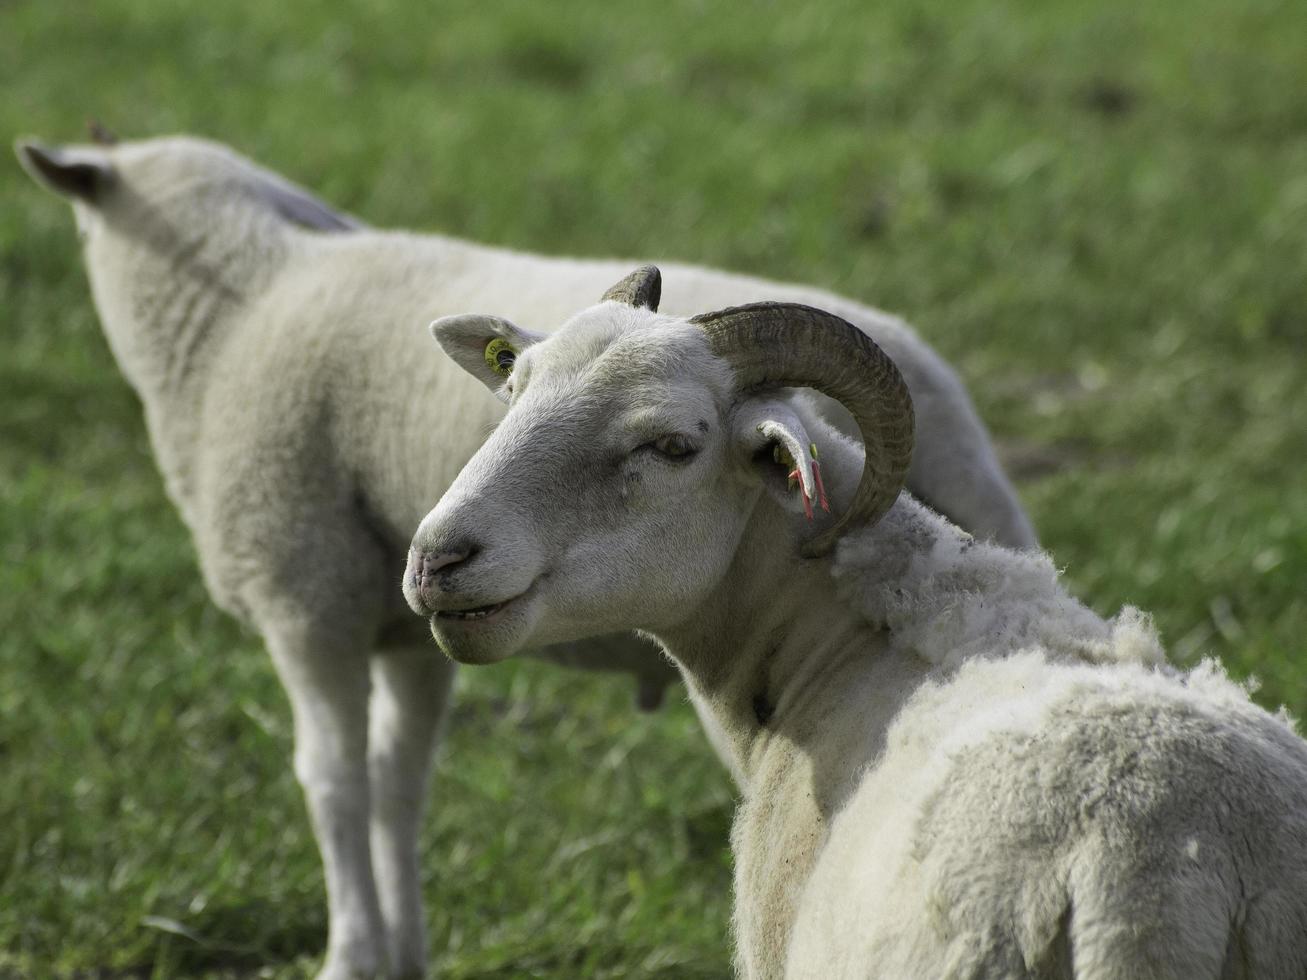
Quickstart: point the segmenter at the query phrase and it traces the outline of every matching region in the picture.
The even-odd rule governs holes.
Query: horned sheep
[[[213,599],[261,632],[292,703],[296,765],[324,861],[329,903],[329,950],[322,977],[392,975],[419,974],[425,959],[416,842],[430,759],[445,711],[453,667],[424,644],[395,587],[409,538],[430,497],[446,488],[503,412],[500,403],[451,365],[426,357],[424,326],[431,315],[493,305],[513,314],[559,317],[590,299],[624,269],[621,263],[529,255],[440,236],[373,230],[221,145],[186,137],[58,148],[20,141],[18,157],[35,179],[72,202],[97,309],[113,354],[143,403],[149,435],[168,490],[192,534]],[[899,320],[827,293],[700,268],[675,267],[678,285],[667,305],[684,311],[773,294],[833,306],[896,353],[918,400],[923,447],[909,483],[968,527],[1012,544],[1031,545],[1035,537],[964,390],[951,370]],[[674,671],[629,635],[557,648],[547,654],[570,665],[635,670],[643,703],[651,706]]]
[[[1168,665],[1149,620],[1131,607],[1105,621],[1066,593],[1048,556],[980,542],[902,491],[914,434],[910,392],[890,357],[840,317],[806,306],[768,301],[686,319],[654,313],[641,272],[609,299],[542,339],[501,318],[467,314],[437,321],[432,329],[444,350],[508,401],[508,414],[415,532],[404,592],[448,655],[464,663],[496,662],[517,650],[632,627],[657,639],[678,664],[701,712],[713,718],[743,793],[733,828],[737,965],[746,978],[1234,978],[1300,978],[1307,974],[1307,748],[1287,718],[1263,711],[1213,662],[1185,672]],[[810,386],[842,401],[858,423],[859,439],[845,438],[789,389]],[[482,352],[492,342],[515,352],[508,380],[487,369]]]

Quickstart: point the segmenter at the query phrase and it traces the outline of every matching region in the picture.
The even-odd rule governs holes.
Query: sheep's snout
[[[429,616],[437,610],[438,596],[443,591],[442,582],[447,582],[449,575],[457,565],[467,560],[477,549],[470,544],[428,552],[417,548],[410,548],[403,584],[403,591],[410,608],[419,615]]]

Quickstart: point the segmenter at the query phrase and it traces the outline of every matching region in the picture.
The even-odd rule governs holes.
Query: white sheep
[[[492,304],[511,313],[556,318],[592,299],[625,267],[621,263],[538,257],[441,237],[371,230],[222,146],[187,137],[58,149],[20,142],[17,154],[34,177],[73,202],[99,317],[121,369],[141,397],[154,450],[171,496],[193,535],[206,581],[216,602],[261,632],[290,698],[294,713],[297,775],[303,785],[325,865],[329,903],[329,949],[322,976],[420,973],[425,959],[416,844],[429,760],[444,712],[453,666],[430,650],[394,588],[412,528],[502,415],[502,405],[452,365],[427,356],[424,325],[431,316]],[[828,294],[701,269],[680,267],[669,307],[682,311],[773,294],[836,306],[894,352],[906,367],[920,406],[922,453],[911,485],[976,532],[1025,546],[1035,539],[963,389],[947,366],[899,321]],[[551,651],[554,658],[579,666],[634,669],[641,677],[642,702],[654,704],[672,669],[629,634]]]
[[[1105,622],[1065,592],[1047,556],[981,543],[901,492],[912,446],[912,401],[892,361],[847,322],[809,307],[767,302],[685,320],[610,301],[582,312],[545,340],[494,317],[467,315],[437,320],[432,329],[445,351],[509,401],[508,415],[416,531],[404,591],[448,655],[464,663],[493,662],[524,648],[633,627],[657,639],[679,665],[699,709],[713,718],[743,791],[733,830],[737,966],[746,978],[1148,978],[1301,978],[1307,975],[1307,748],[1287,718],[1264,712],[1212,662],[1186,673],[1168,666],[1148,619],[1132,608]],[[846,439],[785,387],[810,386],[842,401],[858,422],[860,441]],[[482,352],[491,341],[513,347],[517,360],[507,381],[486,370]]]

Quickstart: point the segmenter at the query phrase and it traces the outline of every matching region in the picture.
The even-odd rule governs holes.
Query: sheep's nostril
[[[434,586],[434,581],[437,574],[467,560],[477,549],[473,547],[459,546],[432,552],[424,552],[414,556],[413,567],[414,584],[420,592],[424,593]]]
[[[413,611],[421,615],[429,615],[442,590],[438,578],[442,572],[447,572],[479,551],[475,546],[464,546],[460,545],[439,550],[427,551],[410,548],[403,584],[404,595]]]
[[[424,554],[421,561],[420,574],[423,581],[427,580],[441,570],[464,561],[469,555],[469,550],[460,550],[456,551],[446,551],[433,554]]]

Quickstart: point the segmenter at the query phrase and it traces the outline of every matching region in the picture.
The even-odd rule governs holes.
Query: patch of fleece
[[[1042,552],[1010,550],[978,541],[904,494],[883,520],[873,527],[849,534],[840,542],[832,570],[840,596],[873,623],[889,630],[891,648],[915,654],[941,667],[954,668],[974,658],[994,659],[1037,650],[1050,660],[1161,666],[1166,658],[1149,616],[1133,607],[1126,607],[1112,620],[1104,620],[1067,593],[1049,556]]]

